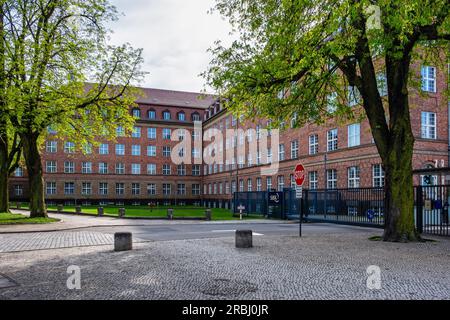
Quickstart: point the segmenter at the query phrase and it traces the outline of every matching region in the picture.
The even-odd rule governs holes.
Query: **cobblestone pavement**
[[[263,224],[284,223],[290,223],[278,220],[253,219],[247,220],[208,221],[188,220],[174,220],[172,221],[160,219],[151,219],[147,220],[143,219],[120,219],[112,217],[83,216],[78,215],[49,213],[49,217],[60,219],[62,221],[49,224],[10,225],[0,225],[0,234],[6,233],[29,232],[61,231],[93,227],[120,226],[172,225],[187,224],[196,224],[200,223],[205,224],[213,224],[236,223],[242,224],[255,223],[255,222]],[[13,213],[29,214],[28,212],[23,210],[12,210]]]
[[[15,281],[19,286],[0,289],[0,299],[231,299],[450,299],[450,239],[439,239],[435,242],[401,244],[369,241],[367,237],[381,233],[373,230],[344,233],[310,234],[302,238],[291,236],[272,236],[254,237],[254,247],[250,249],[235,249],[233,237],[192,240],[160,241],[136,244],[133,251],[116,253],[106,246],[75,248],[0,254],[0,272]],[[67,268],[72,265],[81,267],[81,290],[70,290],[66,288]],[[367,288],[367,268],[372,264],[381,268],[381,290],[371,290]]]
[[[114,236],[115,235],[97,232],[82,231],[80,232],[63,232],[41,233],[11,234],[0,234],[0,253],[48,249],[65,248],[87,246],[114,244]],[[140,241],[139,239],[133,239],[135,241]]]

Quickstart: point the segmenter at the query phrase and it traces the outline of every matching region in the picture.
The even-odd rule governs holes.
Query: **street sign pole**
[[[294,172],[294,176],[296,184],[296,198],[300,200],[299,225],[299,237],[302,237],[302,225],[304,205],[303,189],[302,187],[304,183],[306,174],[306,170],[302,164],[298,164],[295,168]]]

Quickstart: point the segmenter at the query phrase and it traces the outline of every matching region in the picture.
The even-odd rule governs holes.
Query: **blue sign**
[[[370,220],[368,221],[372,221],[374,218],[375,214],[373,210],[369,209],[367,212],[367,218]]]

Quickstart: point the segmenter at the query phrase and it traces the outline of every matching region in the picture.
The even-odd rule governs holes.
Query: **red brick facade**
[[[214,127],[225,133],[226,128],[267,128],[268,120],[262,120],[252,123],[245,121],[241,124],[238,118],[234,126],[231,114],[221,108],[213,96],[199,99],[199,94],[149,89],[145,89],[148,97],[138,101],[141,118],[135,125],[141,128],[141,138],[131,137],[118,138],[117,142],[105,142],[109,145],[108,155],[100,155],[97,147],[92,155],[68,154],[64,152],[63,142],[59,140],[57,153],[43,152],[44,171],[47,161],[56,161],[57,173],[45,173],[45,182],[56,182],[56,194],[47,194],[47,201],[55,202],[80,201],[95,203],[102,201],[121,202],[138,202],[143,204],[148,202],[207,203],[222,206],[230,200],[234,181],[236,190],[267,191],[267,177],[260,174],[261,166],[257,166],[255,156],[250,166],[246,155],[244,167],[237,166],[239,159],[235,157],[235,165],[199,165],[200,175],[193,175],[193,165],[186,165],[185,175],[178,175],[177,166],[171,162],[170,157],[163,157],[163,147],[174,147],[178,142],[163,139],[163,129],[186,128],[191,136],[194,126],[192,115],[198,115],[203,122],[203,131]],[[336,125],[331,119],[326,126],[308,125],[294,130],[287,125],[287,129],[280,132],[280,144],[284,145],[284,160],[279,161],[279,171],[271,177],[273,189],[277,189],[279,181],[284,181],[284,187],[289,187],[295,165],[301,161],[307,170],[305,185],[309,189],[330,187],[345,188],[354,186],[367,187],[378,186],[382,180],[378,171],[381,161],[371,135],[370,128],[367,120],[362,121],[352,140],[354,146],[349,146],[349,124]],[[448,70],[435,68],[435,92],[426,92],[422,95],[412,89],[410,95],[411,121],[416,142],[414,147],[413,168],[418,169],[432,165],[449,166],[449,127],[448,100],[444,93],[448,84]],[[11,181],[11,199],[26,199],[27,191],[26,177],[13,177]],[[332,129],[337,129],[337,150],[328,150],[328,132]],[[317,136],[318,148],[314,154],[310,154],[309,138],[312,134]],[[64,173],[64,162],[73,159],[76,173]],[[82,174],[82,162],[92,162],[92,173]],[[74,182],[74,193],[69,195],[64,192],[66,182]],[[98,174],[100,161],[108,164],[108,174]],[[298,141],[298,156],[293,158],[291,147],[292,141]],[[125,165],[125,174],[116,174],[115,166],[118,162]],[[116,155],[115,144],[124,145],[126,155]],[[91,183],[91,194],[82,194],[83,183]],[[156,146],[156,156],[147,156],[147,146]],[[147,174],[147,164],[156,164],[156,174]],[[132,145],[140,145],[140,156],[131,155]],[[149,139],[147,128],[156,128],[156,139]],[[116,183],[123,183],[124,194],[116,194]],[[163,164],[170,165],[172,172],[168,175],[163,175]],[[132,174],[132,164],[140,164],[140,174]],[[171,194],[163,194],[163,184],[171,184]],[[107,194],[100,194],[100,183],[107,183]],[[149,194],[147,188],[151,184],[155,184],[156,194]],[[278,159],[278,146],[272,150],[272,160]],[[254,135],[251,142],[245,139],[247,154],[249,143],[253,145],[257,139]],[[157,117],[150,120],[147,113],[151,110],[155,111]],[[171,120],[162,118],[165,111],[171,112]],[[184,185],[186,192],[178,192],[178,185]],[[177,120],[180,112],[184,112],[185,120]],[[210,142],[202,142],[201,154]],[[223,150],[229,149],[224,136]],[[326,176],[326,170],[336,170],[328,173],[330,180]],[[424,124],[432,124],[425,131]],[[434,117],[434,123],[426,117]],[[137,183],[141,188],[136,192]],[[261,186],[257,183],[261,177]],[[417,176],[415,183],[419,183]]]

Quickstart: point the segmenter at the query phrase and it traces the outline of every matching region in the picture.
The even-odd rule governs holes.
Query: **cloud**
[[[216,13],[210,15],[208,11],[214,4],[214,0],[111,0],[112,4],[116,6],[119,12],[126,14],[120,17],[119,21],[110,24],[109,28],[114,30],[110,41],[114,44],[129,43],[136,48],[143,48],[144,62],[144,70],[150,73],[141,85],[154,88],[188,91],[199,91],[204,89],[205,81],[198,75],[206,70],[211,57],[207,49],[213,46],[214,41],[220,39],[226,44],[232,42],[229,33],[232,27]],[[210,88],[205,88],[210,92]]]

